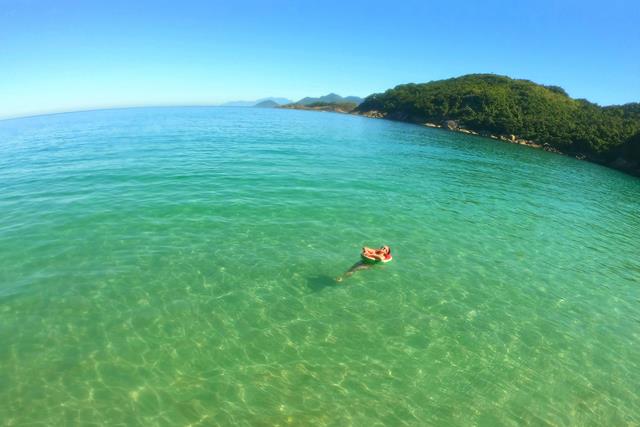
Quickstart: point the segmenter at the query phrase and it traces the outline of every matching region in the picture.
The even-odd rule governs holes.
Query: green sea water
[[[640,426],[640,180],[596,165],[519,146],[411,125],[337,114],[243,108],[158,108],[99,111],[0,121],[0,425],[243,426],[473,426]],[[340,283],[335,280],[357,261],[361,246],[391,245],[394,262],[355,273]]]

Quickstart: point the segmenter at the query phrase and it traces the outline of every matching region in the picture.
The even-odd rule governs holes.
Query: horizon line
[[[158,105],[142,105],[122,106],[104,107],[52,112],[29,114],[22,116],[16,116],[0,117],[0,122],[4,121],[17,120],[29,118],[41,117],[68,114],[103,111],[135,109],[150,108],[254,108],[256,106],[234,106],[218,104],[162,104]]]

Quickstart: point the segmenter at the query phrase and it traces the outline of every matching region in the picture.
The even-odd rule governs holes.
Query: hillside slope
[[[351,96],[343,97],[339,95],[334,93],[329,94],[324,96],[318,97],[306,97],[294,103],[294,104],[299,105],[306,105],[320,103],[332,104],[347,103],[351,103],[360,104],[364,99],[355,96]]]
[[[276,102],[272,100],[264,100],[266,101],[259,102],[254,105],[254,107],[261,108],[275,108],[279,106],[280,105]]]

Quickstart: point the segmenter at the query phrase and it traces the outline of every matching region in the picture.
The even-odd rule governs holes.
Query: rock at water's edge
[[[459,126],[457,121],[453,120],[445,120],[443,123],[443,128],[450,130],[457,130]]]

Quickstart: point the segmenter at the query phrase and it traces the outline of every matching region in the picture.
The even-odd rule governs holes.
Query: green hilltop
[[[343,97],[339,95],[334,93],[329,94],[324,96],[318,97],[306,97],[294,103],[294,104],[299,105],[307,105],[320,103],[329,104],[354,103],[356,105],[362,103],[363,99],[355,96],[351,96]]]
[[[280,104],[272,100],[268,99],[257,103],[253,106],[255,107],[260,108],[275,108],[279,106]]]
[[[540,85],[527,80],[518,80],[503,76],[488,74],[473,74],[450,79],[420,84],[402,84],[383,93],[370,95],[355,109],[357,113],[417,123],[439,123],[452,119],[462,128],[484,134],[513,135],[562,152],[586,157],[590,160],[637,173],[640,169],[640,104],[636,103],[617,106],[602,107],[583,99],[571,99],[561,87]]]

